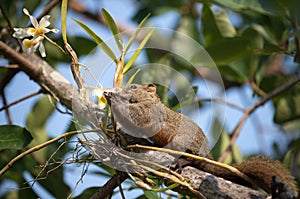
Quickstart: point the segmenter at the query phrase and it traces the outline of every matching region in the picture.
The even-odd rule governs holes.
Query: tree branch
[[[229,154],[231,152],[232,148],[236,141],[242,128],[246,121],[249,116],[259,107],[263,105],[268,101],[277,96],[281,94],[298,83],[300,82],[300,75],[292,80],[274,90],[268,94],[268,95],[257,102],[252,106],[246,110],[242,118],[236,127],[231,135],[231,139],[229,144],[225,151],[224,152],[218,160],[218,161],[223,162]]]
[[[90,199],[99,199],[106,198],[112,194],[114,189],[120,185],[123,181],[127,179],[128,175],[127,174],[123,172],[120,172],[116,174],[100,188],[99,189]]]

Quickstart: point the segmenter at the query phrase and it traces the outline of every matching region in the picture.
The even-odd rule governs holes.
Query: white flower
[[[58,33],[59,30],[55,28],[51,29],[47,28],[50,24],[49,17],[50,19],[50,15],[47,15],[41,18],[42,19],[38,22],[36,18],[29,14],[28,10],[24,7],[23,12],[30,18],[31,24],[32,22],[33,27],[25,28],[14,28],[15,32],[13,35],[14,37],[22,39],[26,37],[32,37],[32,39],[24,39],[23,42],[23,46],[22,46],[24,51],[32,53],[39,47],[39,50],[42,56],[43,57],[47,56],[46,55],[44,46],[42,42],[44,38],[46,33],[51,32]]]
[[[39,51],[42,57],[46,57],[45,48],[43,43],[42,42],[44,38],[45,37],[39,36],[39,37],[31,39],[27,39],[27,38],[23,40],[22,45],[23,43],[22,48],[24,52],[31,53],[35,52],[38,47],[39,47]]]

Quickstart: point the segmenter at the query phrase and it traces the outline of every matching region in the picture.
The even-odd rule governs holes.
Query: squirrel
[[[209,152],[208,145],[208,141],[205,135],[199,126],[186,116],[172,110],[163,104],[156,93],[156,86],[153,84],[144,85],[132,84],[124,88],[115,88],[104,91],[104,94],[111,108],[115,121],[119,123],[126,133],[136,137],[143,137],[150,138],[154,144],[160,147],[166,147],[175,150],[186,151],[196,155],[213,159]],[[241,163],[233,166],[249,177],[260,187],[269,193],[272,193],[272,177],[276,175],[296,196],[298,191],[294,178],[284,167],[279,161],[263,156],[255,156]],[[231,181],[251,187],[249,183],[244,181],[227,170],[207,163],[199,163],[202,170]]]

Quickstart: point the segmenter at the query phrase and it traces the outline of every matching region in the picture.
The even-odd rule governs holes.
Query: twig
[[[229,154],[231,152],[232,148],[235,143],[237,138],[238,138],[240,132],[248,117],[259,107],[263,105],[268,101],[276,96],[280,95],[288,89],[300,82],[300,75],[289,82],[281,86],[274,90],[265,97],[260,100],[254,104],[254,105],[247,109],[239,123],[237,125],[230,137],[231,137],[230,142],[228,146],[224,152],[220,157],[218,160],[219,162],[223,162]]]
[[[48,14],[60,1],[61,3],[61,0],[52,0],[44,9],[43,11],[37,18],[38,21],[44,16]]]
[[[14,163],[27,155],[39,150],[63,138],[65,138],[74,135],[83,133],[94,132],[100,129],[91,129],[93,130],[88,130],[74,131],[68,132],[61,135],[55,138],[41,144],[33,147],[25,151],[14,158],[8,163],[0,170],[0,177],[10,168],[12,167]]]
[[[19,69],[19,66],[16,64],[11,64],[4,66],[0,66],[0,68],[14,69]]]
[[[119,189],[122,199],[125,199],[125,196],[123,190],[121,183],[122,185],[122,183],[120,179],[120,176],[118,176],[118,182],[117,180]]]
[[[9,30],[11,34],[13,31],[13,27],[9,19],[6,14],[5,10],[2,5],[2,3],[0,3],[0,9],[3,16],[6,21],[8,26],[10,30]]]
[[[10,108],[9,107],[19,103],[32,97],[40,94],[43,93],[42,90],[40,90],[38,91],[23,97],[15,101],[5,105],[4,106],[0,108],[0,112],[3,110]]]
[[[12,118],[11,120],[9,109],[5,109],[5,113],[7,120],[9,124],[12,124]],[[4,106],[7,106],[7,100],[6,99],[4,90],[2,90],[1,95]]]
[[[127,179],[128,175],[126,173],[122,172],[119,172],[116,174],[110,179],[100,188],[99,189],[90,199],[97,199],[108,198],[106,197],[112,194],[114,189],[121,183],[125,180]]]
[[[224,99],[216,97],[217,98],[200,98],[199,97],[198,102],[213,102],[211,101],[215,102],[224,103],[224,104],[236,109],[240,110],[241,111],[243,112],[247,111],[243,108],[233,103],[227,102],[229,101],[225,101]]]

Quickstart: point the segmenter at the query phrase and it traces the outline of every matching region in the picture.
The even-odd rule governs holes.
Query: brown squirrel
[[[170,148],[176,150],[187,151],[193,154],[211,158],[209,152],[207,138],[199,126],[187,117],[170,109],[162,103],[156,93],[156,87],[153,83],[145,86],[137,84],[132,84],[124,88],[116,88],[110,89],[104,92],[112,111],[115,120],[121,125],[125,132],[137,137],[149,137],[156,146]],[[297,187],[293,177],[283,166],[280,162],[263,156],[256,156],[234,166],[253,180],[259,186],[271,194],[272,177],[276,175],[296,196],[297,192]],[[249,186],[252,186],[225,169],[205,163],[199,163],[202,170],[235,182]]]

